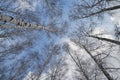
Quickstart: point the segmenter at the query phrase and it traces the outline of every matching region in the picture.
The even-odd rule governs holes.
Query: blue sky
[[[30,12],[33,13],[33,19],[34,17],[34,16],[38,18],[39,21],[38,22],[39,24],[47,26],[52,28],[53,26],[50,26],[50,22],[56,23],[58,24],[53,25],[60,28],[63,26],[63,22],[67,22],[67,29],[65,34],[57,35],[48,32],[47,34],[45,31],[39,30],[41,31],[37,30],[30,31],[26,34],[24,34],[22,35],[24,39],[30,41],[32,40],[33,44],[33,45],[31,48],[28,44],[28,48],[26,48],[15,56],[12,53],[11,60],[5,60],[6,64],[9,66],[16,63],[17,64],[16,60],[26,60],[27,57],[28,59],[30,54],[31,56],[33,51],[33,53],[38,51],[40,53],[37,55],[41,55],[45,57],[47,56],[44,54],[44,52],[43,48],[46,48],[45,45],[50,45],[52,43],[61,45],[65,42],[69,43],[73,49],[76,49],[75,44],[74,46],[70,40],[70,38],[72,33],[77,30],[76,27],[82,26],[82,23],[86,23],[83,25],[88,26],[91,24],[91,19],[89,18],[81,20],[71,20],[71,18],[69,18],[70,13],[71,15],[71,10],[73,7],[73,2],[76,0],[61,0],[60,3],[62,7],[62,15],[59,16],[59,17],[55,15],[54,17],[49,17],[48,12],[46,10],[50,9],[45,7],[47,7],[44,1],[40,0],[28,0],[31,2],[29,3],[24,0],[18,0],[18,2],[12,3],[13,6],[7,8],[12,11],[17,11],[22,13],[23,15],[25,11],[26,12],[28,13],[24,15],[28,16],[26,15],[30,13]],[[113,29],[115,28],[113,28],[115,21],[114,23],[111,19],[111,16],[109,14],[105,14],[103,20],[102,19],[100,20],[97,18],[92,19],[94,23],[95,22],[98,24],[94,27],[99,27],[98,30],[99,31],[103,29],[105,29],[105,32],[108,32],[106,33],[112,35],[114,34]],[[20,37],[22,36],[16,36],[18,37],[13,37],[15,38],[11,40],[7,40],[4,42],[8,45],[7,46],[15,44],[15,40],[17,42],[23,41],[24,40]],[[30,71],[38,71],[34,68],[38,66],[37,65],[34,61],[32,63],[32,60],[30,66],[34,64],[36,65],[29,67],[33,69],[28,69],[28,73]],[[0,3],[0,6],[4,7],[3,5],[5,4],[1,3],[3,4]],[[20,6],[16,8],[13,8],[17,6]],[[47,54],[47,48],[46,50],[46,54]],[[30,18],[31,16],[27,18],[29,19]],[[97,30],[94,32],[97,33]],[[49,14],[52,14],[52,10],[51,13]],[[4,58],[7,59],[8,57]],[[5,13],[4,13],[2,14],[7,14]],[[24,19],[26,19],[25,16]],[[50,37],[47,36],[51,35],[50,36]],[[4,63],[0,63],[1,64],[3,64]],[[9,0],[11,1],[13,0]],[[14,16],[13,14],[12,16]],[[55,58],[54,59],[55,61]],[[42,64],[42,61],[41,62]]]

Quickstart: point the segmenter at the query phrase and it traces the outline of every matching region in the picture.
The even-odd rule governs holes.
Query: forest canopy
[[[120,80],[120,40],[119,38],[120,34],[120,13],[119,15],[120,7],[120,0],[0,0],[0,80]]]

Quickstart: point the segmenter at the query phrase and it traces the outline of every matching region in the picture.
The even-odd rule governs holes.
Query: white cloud
[[[31,5],[28,1],[24,0],[18,0],[18,8],[15,10],[23,10],[21,11],[28,10],[35,11],[35,9],[37,5],[39,2],[37,1],[32,2],[32,3]]]
[[[120,10],[115,10],[117,11],[111,12],[112,16],[111,19],[114,23],[118,25],[119,28],[120,26],[120,13],[119,15]]]

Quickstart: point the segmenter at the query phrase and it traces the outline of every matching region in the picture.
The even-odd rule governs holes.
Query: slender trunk
[[[99,68],[101,70],[108,80],[114,80],[107,71],[103,68],[102,64],[100,64],[97,60],[91,53],[84,45],[83,47],[84,49],[90,56],[95,62]]]
[[[78,63],[76,60],[72,55],[69,50],[68,48],[68,53],[74,62],[77,66],[82,72],[84,76],[86,79],[86,80],[90,80],[88,76],[82,66],[78,57],[77,56]]]
[[[101,9],[101,10],[87,15],[80,18],[85,18],[98,14],[108,11],[110,11],[120,9],[120,5],[116,5],[118,6],[115,6],[107,8]]]
[[[91,35],[89,35],[89,37],[96,38],[96,39],[105,41],[110,42],[115,44],[120,45],[120,41],[118,41],[110,39],[99,37]]]
[[[87,80],[90,80],[88,76],[85,71],[85,70],[82,65],[79,58],[77,57],[78,62],[79,66],[79,67],[81,70],[83,74]]]
[[[36,80],[40,80],[38,79],[40,78],[42,73],[45,69],[48,64],[52,58],[53,54],[50,54],[50,56],[48,56],[47,60],[45,62],[42,67],[41,67]]]

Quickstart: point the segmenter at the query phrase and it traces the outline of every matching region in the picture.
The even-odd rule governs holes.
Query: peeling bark
[[[23,28],[27,28],[36,29],[40,29],[45,30],[51,32],[56,32],[56,30],[54,29],[50,29],[50,28],[38,25],[29,23],[27,22],[21,21],[23,20],[16,19],[10,16],[0,14],[0,21],[2,22],[16,24],[14,25],[20,26]],[[18,27],[14,26],[13,28],[17,28]]]

